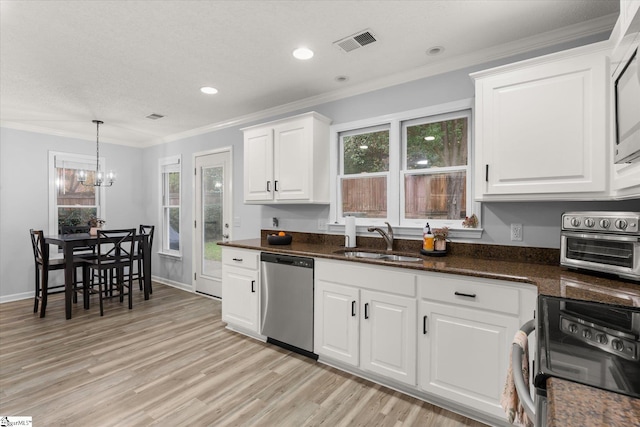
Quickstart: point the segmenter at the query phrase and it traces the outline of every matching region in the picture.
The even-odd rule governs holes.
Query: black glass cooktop
[[[547,377],[555,377],[635,397],[640,398],[640,308],[609,305],[540,295],[538,300],[537,329],[536,386],[543,388]]]

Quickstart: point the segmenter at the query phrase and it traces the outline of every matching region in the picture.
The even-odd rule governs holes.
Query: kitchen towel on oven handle
[[[515,334],[511,348],[509,360],[509,366],[505,383],[500,402],[507,415],[508,420],[511,424],[529,427],[533,426],[532,420],[533,416],[533,404],[529,392],[529,369],[528,346],[528,334],[534,330],[536,321],[532,320],[528,322]],[[521,375],[520,379],[516,379],[517,375]],[[517,362],[520,362],[520,366],[516,366]],[[517,368],[521,372],[514,372]],[[519,388],[517,382],[521,382]]]

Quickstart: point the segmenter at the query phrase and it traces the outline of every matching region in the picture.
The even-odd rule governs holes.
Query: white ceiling
[[[281,113],[474,64],[608,31],[613,27],[618,11],[618,0],[601,0],[329,1],[156,1],[1,1],[0,49],[0,118],[2,126],[95,140],[94,118],[106,122],[100,129],[101,141],[142,147]],[[332,45],[334,41],[369,28],[379,41],[346,54]],[[290,53],[302,44],[314,50],[315,56],[306,62],[294,59]],[[211,85],[220,91],[215,95],[203,95],[198,88]],[[425,54],[433,46],[444,46],[444,52],[436,57]],[[156,121],[145,118],[154,112],[166,116]],[[348,82],[338,83],[335,76],[349,76]]]

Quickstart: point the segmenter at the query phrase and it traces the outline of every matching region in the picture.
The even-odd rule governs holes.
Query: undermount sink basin
[[[345,257],[352,258],[359,258],[372,259],[384,261],[407,262],[420,262],[424,260],[422,258],[402,255],[382,253],[371,252],[355,251],[340,251]]]

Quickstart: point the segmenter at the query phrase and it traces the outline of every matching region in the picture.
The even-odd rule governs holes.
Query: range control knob
[[[576,324],[572,323],[570,325],[569,323],[568,330],[572,333],[577,333],[578,329],[578,326]]]
[[[615,221],[615,227],[621,230],[625,230],[627,227],[627,221],[623,219],[619,219]]]
[[[597,341],[601,344],[606,344],[608,343],[608,339],[606,335],[604,334],[597,334],[596,337]]]
[[[591,218],[586,218],[584,222],[585,226],[590,228],[594,227],[595,223],[595,220]]]
[[[608,229],[610,225],[610,220],[608,219],[601,219],[599,223],[601,228],[605,229]]]
[[[584,329],[582,332],[582,336],[587,339],[591,339],[592,335],[592,331],[589,329]]]
[[[612,340],[612,346],[614,350],[618,351],[622,351],[624,348],[624,346],[621,340],[617,339],[613,339],[615,340]]]
[[[573,217],[572,219],[571,217],[570,223],[573,227],[577,227],[580,226],[581,222],[579,218],[575,217]]]

